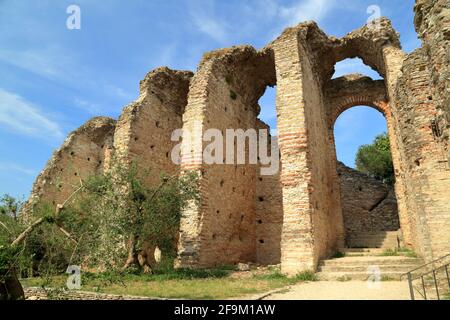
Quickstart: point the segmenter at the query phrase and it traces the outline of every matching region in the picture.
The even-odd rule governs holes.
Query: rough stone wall
[[[194,138],[189,143],[183,139],[182,156],[182,169],[200,172],[200,182],[201,205],[188,208],[184,213],[181,223],[178,265],[187,266],[206,266],[235,263],[242,261],[256,261],[256,230],[255,226],[256,212],[256,192],[257,168],[256,164],[215,164],[201,163],[201,150],[211,151],[207,147],[211,142],[201,142],[201,136],[209,129],[218,129],[226,140],[225,129],[255,129],[260,108],[257,102],[264,92],[266,85],[275,85],[275,71],[271,51],[258,52],[247,45],[218,51],[206,54],[192,82],[185,115],[183,117],[183,130],[195,131]],[[226,155],[224,147],[223,157]],[[220,151],[216,150],[214,156]]]
[[[173,175],[178,173],[179,166],[172,161],[171,154],[174,146],[180,142],[171,140],[171,135],[174,130],[182,128],[182,118],[187,102],[189,83],[193,73],[186,71],[176,71],[165,68],[159,68],[147,74],[140,84],[140,96],[136,101],[125,107],[117,123],[114,138],[115,155],[116,159],[121,166],[129,164],[133,162],[144,171],[142,176],[148,186],[154,186],[160,183],[160,177],[161,173]]]
[[[426,51],[426,57],[431,76],[430,81],[432,98],[435,104],[437,111],[433,120],[438,140],[442,145],[443,151],[449,162],[450,160],[450,150],[449,146],[450,132],[450,88],[449,84],[450,74],[450,2],[447,0],[417,0],[415,8],[415,24],[416,30],[423,43],[423,47]]]
[[[76,130],[69,134],[62,146],[55,152],[35,181],[30,197],[24,207],[24,213],[31,213],[37,204],[47,204],[54,207],[59,204],[62,204],[77,188],[82,180],[93,174],[99,174],[110,161],[113,137],[115,126],[115,120],[103,117],[98,117],[90,120]]]
[[[272,265],[280,263],[281,259],[281,239],[283,218],[282,195],[282,191],[280,181],[280,171],[274,175],[261,175],[259,169],[257,170],[256,193],[256,255],[256,262],[263,265]],[[269,130],[269,126],[257,119],[257,128]],[[271,150],[271,144],[269,140],[268,145],[268,150]],[[281,166],[279,169],[282,170]]]
[[[425,48],[420,48],[407,57],[402,68],[402,75],[398,80],[395,97],[398,110],[398,122],[397,126],[403,139],[402,157],[405,168],[403,176],[406,186],[406,194],[407,206],[411,227],[414,231],[413,246],[423,255],[426,260],[431,260],[447,253],[450,247],[450,202],[449,192],[450,188],[450,171],[443,153],[441,142],[434,132],[432,121],[438,113],[438,108],[432,96],[432,86],[430,82],[431,74]]]
[[[397,231],[400,227],[398,215],[397,204],[394,191],[392,187],[388,186],[377,180],[355,170],[350,168],[339,162],[338,165],[338,172],[340,183],[342,211],[346,233],[346,243],[350,238],[365,234],[369,234],[384,231]]]
[[[307,269],[315,269],[319,259],[324,257],[340,246],[343,239],[343,227],[340,209],[331,195],[333,185],[332,154],[328,144],[328,135],[326,119],[323,115],[325,110],[321,87],[321,75],[316,72],[319,64],[315,56],[311,53],[313,45],[308,43],[310,34],[315,32],[319,37],[323,35],[315,24],[308,23],[287,30],[270,45],[274,48],[277,73],[277,105],[279,141],[282,166],[281,181],[283,193],[283,223],[281,264],[283,273],[294,273]]]
[[[429,260],[449,252],[450,242],[449,84],[449,0],[417,0],[415,25],[424,46],[407,56],[401,49],[399,39],[389,20],[382,18],[377,25],[366,25],[341,38],[329,37],[311,21],[286,30],[273,42],[260,52],[246,45],[206,53],[195,74],[161,68],[149,73],[141,83],[141,94],[137,100],[125,108],[117,124],[110,118],[96,118],[91,120],[70,135],[37,179],[25,209],[30,209],[41,200],[54,205],[65,200],[81,177],[111,169],[115,158],[121,166],[134,161],[143,168],[152,170],[147,182],[153,186],[162,171],[171,174],[192,170],[199,174],[200,205],[192,203],[182,214],[177,265],[185,267],[206,267],[223,264],[255,261],[266,264],[281,262],[283,272],[294,273],[307,269],[315,269],[318,261],[344,245],[344,221],[349,199],[339,197],[351,186],[339,183],[333,132],[334,120],[346,109],[361,104],[374,107],[386,116],[396,177],[395,191],[398,205],[398,215],[405,242]],[[280,175],[260,176],[257,164],[209,164],[203,162],[203,150],[212,142],[202,141],[202,135],[209,129],[218,129],[225,137],[225,129],[255,129],[267,127],[257,117],[260,111],[258,101],[266,87],[277,84],[277,113],[280,153],[282,168]],[[365,209],[363,223],[350,223],[347,233],[366,228],[394,228],[395,222],[390,213],[375,215],[377,209],[392,206],[394,195],[374,191],[372,200],[387,196],[374,210]],[[336,62],[357,56],[384,77],[384,81],[376,81],[360,75],[350,75],[331,80]],[[172,163],[170,154],[175,143],[170,140],[172,130],[183,127],[182,159],[181,168]],[[371,182],[367,182],[367,188],[375,188]]]

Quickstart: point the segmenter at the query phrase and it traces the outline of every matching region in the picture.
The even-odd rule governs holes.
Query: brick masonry
[[[73,190],[71,186],[86,175],[110,169],[116,162],[122,166],[134,161],[158,174],[162,171],[175,174],[193,170],[199,173],[200,205],[190,205],[182,214],[176,265],[184,267],[203,267],[242,262],[257,262],[263,264],[281,263],[282,272],[293,274],[308,269],[316,269],[318,262],[344,246],[350,232],[369,228],[394,229],[400,224],[405,245],[412,248],[428,261],[449,252],[450,240],[449,71],[450,10],[448,0],[416,0],[415,25],[423,46],[407,56],[400,48],[399,36],[388,19],[382,17],[377,25],[365,25],[341,38],[329,37],[313,22],[306,22],[285,30],[278,38],[259,51],[249,46],[241,46],[218,50],[205,54],[195,73],[159,68],[148,74],[141,84],[141,97],[125,108],[117,122],[106,118],[95,118],[71,134],[36,180],[26,211],[31,211],[36,204],[43,201],[58,204]],[[394,213],[392,191],[385,192],[367,180],[362,188],[377,189],[365,198],[356,197],[360,203],[372,202],[382,194],[392,201],[386,210],[377,215],[365,212],[359,219],[350,208],[355,205],[349,193],[355,191],[340,180],[334,141],[333,126],[338,115],[347,109],[362,104],[375,108],[386,117],[396,178],[395,191],[398,221]],[[258,101],[267,87],[277,85],[276,108],[281,167],[280,175],[260,176],[257,164],[209,164],[202,162],[203,151],[221,154],[201,138],[208,129],[234,129],[267,128],[258,118],[260,111]],[[355,73],[331,80],[336,62],[358,56],[385,79],[376,81]],[[183,128],[184,138],[181,147],[181,168],[171,162],[170,153],[175,143],[169,139],[175,128]],[[156,180],[151,178],[146,182],[151,186]],[[188,130],[193,139],[186,139]]]

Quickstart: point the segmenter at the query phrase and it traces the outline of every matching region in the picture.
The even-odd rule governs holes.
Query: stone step
[[[320,262],[318,268],[318,275],[320,279],[327,280],[339,280],[343,281],[352,279],[355,280],[365,280],[374,275],[375,267],[379,268],[381,280],[399,280],[402,275],[414,269],[423,264],[422,258],[414,258],[402,256],[380,256],[375,254],[382,254],[383,249],[377,248],[348,248],[342,250],[346,254],[363,254],[363,256],[345,256],[341,258],[328,259]]]
[[[334,272],[347,272],[368,273],[366,272],[372,273],[372,268],[376,267],[380,271],[381,275],[392,272],[405,273],[416,267],[416,265],[408,265],[403,264],[399,265],[368,265],[370,266],[362,265],[353,265],[331,266],[325,266],[319,267],[318,272],[325,272],[329,273]]]
[[[363,233],[350,235],[346,242],[349,247],[364,247],[371,248],[369,247],[382,248],[394,248],[398,247],[398,231],[391,231],[387,232]]]
[[[317,275],[320,280],[336,280],[340,281],[351,280],[366,280],[373,275],[372,273],[362,272],[349,271],[347,272],[318,272]],[[404,272],[392,271],[390,272],[383,272],[381,275],[381,280],[392,280],[399,281],[403,273]],[[405,285],[407,285],[407,281],[405,279],[401,279],[405,282]]]
[[[346,257],[331,259],[324,260],[319,263],[319,267],[326,266],[359,266],[382,265],[401,265],[416,266],[423,264],[423,260],[419,258],[412,258],[401,256],[364,256],[358,257]]]
[[[385,250],[381,248],[344,248],[346,249],[341,249],[340,252],[344,253],[346,257],[353,256],[376,256],[382,254]]]

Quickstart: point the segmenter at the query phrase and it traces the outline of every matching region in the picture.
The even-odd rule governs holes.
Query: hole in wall
[[[261,196],[257,198],[259,199],[258,200],[261,202],[265,201],[263,200],[265,199]]]
[[[258,222],[258,224],[262,224],[262,220],[260,219],[256,222]]]
[[[370,77],[375,80],[378,80],[382,79],[381,75],[377,71],[373,69],[369,66],[365,64],[361,58],[348,58],[343,60],[336,63],[334,67],[335,71],[332,77],[334,79],[348,74],[357,73],[365,75]]]
[[[264,240],[262,239],[260,239],[259,242],[260,244],[264,244]]]
[[[220,186],[223,187],[224,183],[224,180],[221,180],[220,182]]]
[[[155,125],[158,129],[160,125],[160,123],[161,122],[157,121],[156,120]]]

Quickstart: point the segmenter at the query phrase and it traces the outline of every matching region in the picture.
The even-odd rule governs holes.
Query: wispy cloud
[[[13,171],[23,173],[23,174],[32,176],[36,175],[37,172],[35,170],[23,167],[15,163],[5,162],[0,162],[0,171]]]
[[[73,68],[74,65],[67,54],[59,48],[54,46],[43,49],[39,49],[35,48],[24,51],[16,50],[10,50],[0,49],[0,61],[4,62],[27,71],[46,78],[57,80],[69,80],[69,77],[73,75],[75,70],[76,72],[80,68]]]
[[[46,140],[51,139],[62,139],[64,135],[59,125],[43,114],[39,108],[22,97],[16,94],[0,89],[0,123],[4,126],[18,133],[24,134],[29,136],[38,137]]]
[[[295,25],[299,23],[304,21],[311,20],[320,21],[330,10],[334,5],[334,0],[307,0],[303,1],[299,1],[295,4],[291,6],[279,6],[279,13],[280,17],[284,19],[290,25]]]
[[[225,44],[230,41],[240,41],[237,37],[246,37],[261,33],[261,28],[272,25],[269,29],[268,33],[272,35],[277,35],[285,28],[309,20],[313,20],[320,22],[331,10],[335,6],[336,0],[300,0],[289,6],[283,5],[275,0],[256,0],[249,3],[244,3],[233,6],[233,14],[217,14],[217,9],[213,2],[201,1],[189,2],[189,9],[190,17],[192,22],[199,32],[207,35],[218,43]]]
[[[228,31],[229,33],[229,28],[225,21],[218,17],[215,12],[215,8],[214,3],[210,2],[189,2],[190,4],[189,13],[192,21],[196,28],[202,33],[207,35],[216,41],[220,43],[225,43],[229,38]]]

